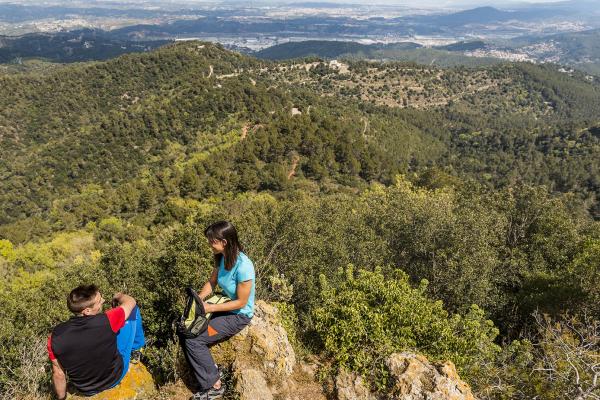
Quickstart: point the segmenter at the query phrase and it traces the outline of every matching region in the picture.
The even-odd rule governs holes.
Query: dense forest
[[[101,30],[83,29],[71,31],[52,33],[32,33],[19,36],[8,36],[0,35],[0,63],[12,63],[18,65],[29,59],[42,59],[54,62],[76,62],[108,59],[127,53],[147,51],[157,48],[169,42],[168,40],[145,41],[135,41],[112,38],[109,33]]]
[[[523,399],[596,398],[600,393],[598,385],[600,266],[600,84],[580,74],[561,72],[557,67],[515,64],[445,69],[408,63],[367,63],[333,64],[316,59],[275,63],[242,56],[208,43],[189,42],[169,45],[149,53],[124,55],[112,60],[0,75],[0,236],[0,392],[9,399],[25,395],[48,397],[48,365],[42,348],[50,327],[68,316],[63,299],[70,288],[83,281],[96,281],[104,291],[125,290],[137,298],[144,309],[150,343],[145,358],[159,383],[175,378],[170,352],[175,345],[171,322],[183,307],[182,287],[199,285],[210,272],[211,255],[202,235],[203,227],[218,219],[229,219],[238,226],[248,255],[256,262],[258,297],[278,304],[295,328],[296,347],[329,360],[330,369],[350,368],[363,374],[373,389],[384,395],[388,389],[382,355],[410,348],[438,360],[452,360],[481,399]],[[381,323],[372,325],[355,316],[358,309],[367,310]]]

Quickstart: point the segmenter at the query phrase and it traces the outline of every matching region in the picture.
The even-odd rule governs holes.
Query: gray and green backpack
[[[212,313],[206,313],[202,301],[196,292],[189,286],[186,290],[187,298],[186,305],[182,314],[176,323],[176,329],[178,334],[186,338],[195,338],[207,329]],[[214,304],[221,304],[231,300],[227,297],[222,295],[215,294],[206,300],[207,303]]]

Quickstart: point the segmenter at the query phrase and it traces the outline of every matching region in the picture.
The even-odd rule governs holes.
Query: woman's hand
[[[246,306],[248,302],[251,289],[253,281],[249,280],[237,284],[237,288],[236,292],[238,299],[233,300],[229,301],[219,304],[211,304],[203,301],[204,308],[206,313],[223,312],[233,311],[238,310]]]
[[[210,303],[204,302],[203,303],[204,308],[205,312],[206,313],[211,313],[215,312],[215,305]]]

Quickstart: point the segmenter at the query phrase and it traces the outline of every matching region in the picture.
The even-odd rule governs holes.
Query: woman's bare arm
[[[214,290],[217,284],[218,274],[218,269],[214,268],[209,279],[204,285],[201,290],[199,294],[199,297],[203,300],[211,294]]]
[[[240,309],[246,306],[249,298],[252,286],[253,280],[250,280],[238,283],[236,289],[237,299],[220,304],[211,304],[204,302],[204,307],[206,312],[219,312],[232,311]]]

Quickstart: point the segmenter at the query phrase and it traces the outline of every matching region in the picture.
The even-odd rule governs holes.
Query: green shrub
[[[286,332],[291,345],[296,353],[301,355],[306,352],[306,350],[300,341],[298,335],[298,331],[299,319],[293,304],[284,302],[275,302],[274,304],[278,311],[278,315],[279,323],[282,325]]]
[[[315,326],[322,339],[325,349],[339,367],[357,371],[367,378],[381,391],[387,383],[387,373],[384,362],[387,356],[395,352],[411,349],[422,353],[434,360],[452,360],[466,377],[477,372],[478,364],[495,356],[500,348],[492,342],[499,333],[491,321],[485,319],[483,311],[475,305],[464,315],[448,315],[441,302],[428,299],[425,294],[427,282],[423,281],[417,289],[410,286],[407,274],[401,271],[383,272],[380,268],[372,272],[361,270],[356,275],[351,266],[340,272],[340,279],[336,286],[330,286],[323,277],[321,297],[321,306],[314,310]]]

